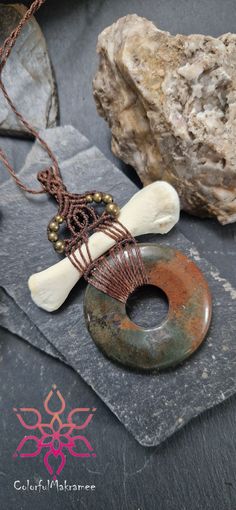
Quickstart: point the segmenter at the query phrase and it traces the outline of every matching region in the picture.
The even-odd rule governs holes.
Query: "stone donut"
[[[89,285],[86,291],[84,307],[85,317],[88,329],[96,345],[111,359],[129,367],[145,370],[162,369],[175,366],[191,355],[199,346],[205,337],[210,324],[212,307],[211,297],[207,283],[202,273],[196,265],[181,252],[167,246],[155,244],[140,244],[141,253],[149,279],[149,284],[159,287],[166,294],[169,304],[169,310],[166,318],[159,326],[149,329],[145,329],[131,321],[126,312],[126,305]]]

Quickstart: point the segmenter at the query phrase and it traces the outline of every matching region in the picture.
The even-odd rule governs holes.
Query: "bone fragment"
[[[135,194],[126,205],[122,208],[119,216],[119,220],[129,231],[134,237],[150,233],[156,233],[164,234],[170,231],[174,225],[178,222],[180,209],[179,200],[177,193],[171,185],[163,181],[161,182],[155,182],[147,186]],[[28,285],[31,292],[31,296],[36,305],[50,312],[57,310],[63,303],[74,286],[82,275],[74,266],[67,256],[64,259],[45,270],[34,274],[28,279]],[[110,239],[107,235],[101,232],[96,232],[89,238],[89,248],[93,261],[106,252],[115,244],[114,240]],[[82,245],[82,253],[86,256],[86,247]],[[77,249],[75,253],[79,260],[80,255]]]

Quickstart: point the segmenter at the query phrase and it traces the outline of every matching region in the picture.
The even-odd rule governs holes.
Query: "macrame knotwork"
[[[91,203],[91,197],[101,194],[95,191],[79,194],[69,193],[63,183],[57,159],[53,152],[48,145],[17,109],[9,95],[2,81],[2,72],[19,35],[28,21],[37,11],[46,0],[34,0],[15,29],[9,35],[0,49],[0,88],[9,106],[19,120],[33,137],[39,142],[48,155],[51,161],[51,166],[38,173],[38,179],[41,183],[43,189],[37,190],[32,189],[22,182],[9,161],[4,151],[0,148],[0,159],[16,183],[23,191],[35,195],[47,192],[55,198],[59,206],[58,213],[51,221],[48,228],[48,237],[58,252],[66,254],[74,265],[92,285],[120,301],[125,302],[129,294],[137,287],[148,282],[139,249],[135,240],[115,216],[118,212],[118,205],[107,202],[106,209],[100,215]],[[110,251],[111,263],[103,256],[93,262],[88,245],[89,235],[100,230],[115,241],[115,245]],[[60,225],[65,222],[70,237],[62,240],[58,237]],[[80,257],[75,254],[77,249]]]
[[[122,302],[126,302],[129,295],[138,287],[148,283],[148,279],[138,245],[133,237],[125,227],[119,222],[118,218],[105,210],[100,214],[87,197],[104,195],[96,190],[78,194],[68,192],[60,176],[54,175],[52,168],[43,171],[38,174],[38,179],[45,190],[54,197],[58,204],[58,212],[49,225],[48,237],[55,245],[55,249],[60,252],[64,251],[72,263],[84,276],[86,280],[99,290]],[[88,241],[91,234],[98,231],[102,232],[113,240],[115,244],[108,252],[109,256],[104,255],[93,261],[89,248]],[[56,237],[60,222],[65,222],[69,236],[62,241]],[[63,250],[61,250],[61,244],[57,246],[58,242],[63,242]],[[49,236],[54,232],[55,236]]]

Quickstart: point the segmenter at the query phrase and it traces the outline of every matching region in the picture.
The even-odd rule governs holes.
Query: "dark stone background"
[[[8,510],[54,509],[125,510],[175,510],[179,509],[232,510],[236,509],[236,438],[235,425],[236,397],[197,418],[160,447],[149,449],[140,446],[89,388],[71,369],[47,356],[2,329],[0,346],[1,350],[0,392],[1,412],[1,463],[0,474],[1,508]],[[236,20],[235,2],[231,0],[177,0],[48,0],[39,13],[38,18],[47,40],[57,80],[60,102],[61,124],[72,124],[82,132],[112,160],[109,131],[103,120],[97,116],[91,92],[91,80],[96,68],[95,48],[97,36],[102,29],[122,15],[135,12],[151,19],[161,28],[174,33],[200,32],[217,36],[224,32],[235,32]],[[38,408],[54,382],[58,385],[72,408],[77,404],[98,407],[97,416],[87,434],[97,453],[96,463],[71,459],[64,471],[65,478],[73,483],[95,484],[97,488],[93,494],[66,493],[50,494],[19,493],[12,488],[14,480],[35,479],[44,475],[43,461],[39,458],[13,461],[12,454],[22,436],[22,431],[11,408],[34,405]],[[236,285],[236,267],[235,226],[221,227],[214,222],[195,219],[182,215],[180,226],[184,234],[196,244],[200,252],[219,268],[222,275]],[[15,165],[20,168],[30,143],[3,139],[1,144],[8,150]],[[135,173],[116,160],[116,164],[133,178]],[[7,174],[2,174],[1,178],[5,179]]]

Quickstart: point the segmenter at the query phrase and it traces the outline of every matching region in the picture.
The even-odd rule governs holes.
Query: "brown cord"
[[[38,178],[44,189],[55,198],[58,204],[58,214],[65,219],[70,238],[64,240],[66,254],[77,270],[81,272],[87,281],[100,290],[125,303],[129,295],[132,292],[139,286],[148,283],[148,280],[138,245],[127,229],[116,219],[112,218],[106,211],[99,215],[92,205],[87,202],[86,196],[96,193],[93,191],[87,191],[82,194],[69,193],[59,177],[54,176],[50,170],[44,170],[38,174]],[[92,232],[102,232],[109,237],[115,242],[115,246],[109,250],[109,256],[104,255],[93,261],[88,245],[89,237]],[[79,256],[75,253],[77,249]]]
[[[13,47],[14,47],[15,43],[23,28],[32,16],[41,6],[46,0],[35,0],[28,9],[16,28],[11,33],[9,37],[8,36],[0,49],[0,87],[7,102],[11,109],[15,114],[16,116],[25,127],[41,145],[47,153],[52,162],[52,170],[55,176],[60,177],[60,172],[57,160],[47,143],[42,139],[38,133],[30,123],[25,120],[21,113],[18,112],[16,107],[7,92],[2,80],[2,72]],[[16,183],[22,190],[32,194],[40,194],[45,193],[45,190],[35,190],[27,187],[19,178],[8,160],[6,155],[0,147],[0,159],[7,169],[11,176],[12,176]]]
[[[9,96],[2,80],[2,71],[19,35],[27,22],[46,0],[35,0],[28,9],[16,28],[11,33],[0,49],[0,88],[9,106],[19,120],[41,145],[48,155],[52,162],[51,166],[39,172],[37,177],[42,186],[42,190],[35,190],[30,188],[22,182],[9,162],[4,151],[0,148],[0,159],[18,186],[24,191],[35,195],[45,193],[53,195],[59,205],[58,214],[64,217],[71,237],[65,240],[65,252],[74,266],[84,275],[85,279],[97,288],[122,302],[126,302],[129,295],[135,288],[149,282],[147,277],[139,248],[135,240],[125,227],[105,211],[100,216],[86,199],[87,194],[93,194],[97,191],[91,191],[81,194],[74,194],[68,192],[62,180],[57,159],[48,145],[18,110]],[[88,244],[90,233],[98,231],[102,232],[115,241],[115,246],[109,250],[109,256],[104,255],[93,261]],[[80,257],[76,256],[77,249]]]

